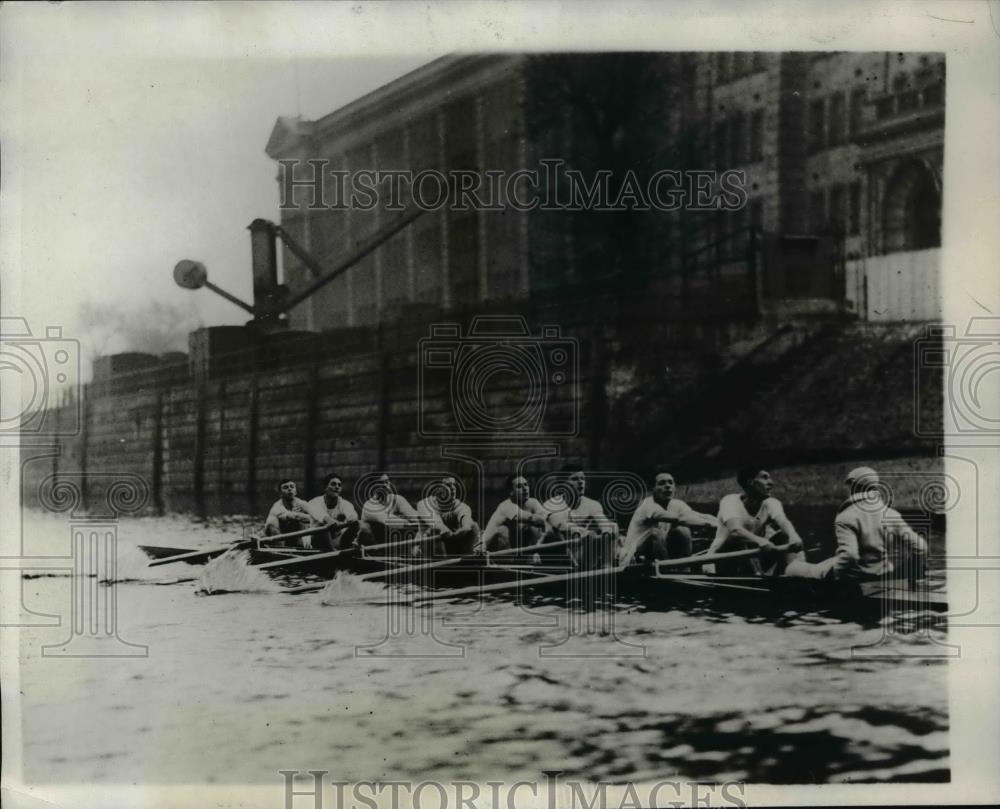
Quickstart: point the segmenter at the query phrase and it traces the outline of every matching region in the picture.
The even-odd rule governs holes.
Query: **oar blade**
[[[244,547],[246,543],[241,542],[231,545],[198,551],[191,551],[180,554],[157,559],[149,563],[148,567],[153,567],[180,562],[193,565],[201,564],[210,560],[232,549]]]

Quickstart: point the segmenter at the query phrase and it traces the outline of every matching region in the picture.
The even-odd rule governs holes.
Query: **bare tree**
[[[526,107],[527,134],[536,158],[560,159],[589,179],[601,171],[610,172],[609,196],[614,201],[630,182],[645,190],[650,177],[658,170],[706,167],[700,146],[704,139],[685,122],[692,118],[684,113],[693,93],[693,62],[687,54],[633,52],[594,54],[541,54],[529,60]],[[679,228],[678,215],[656,210],[624,209],[611,211],[560,210],[536,217],[540,242],[533,254],[539,264],[565,265],[564,243],[570,240],[577,279],[589,280],[613,276],[622,281],[640,282],[649,273],[668,263],[672,252],[678,249],[674,232]]]

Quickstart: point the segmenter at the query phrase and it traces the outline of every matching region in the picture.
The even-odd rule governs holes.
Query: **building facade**
[[[719,296],[719,278],[748,276],[759,291],[758,308],[787,306],[844,312],[871,319],[932,319],[939,316],[938,273],[944,125],[944,54],[722,52],[718,53],[497,55],[451,56],[437,60],[316,121],[280,118],[266,148],[275,161],[296,161],[294,176],[301,182],[319,171],[464,171],[478,174],[537,171],[557,196],[566,181],[554,164],[590,179],[608,169],[614,197],[629,171],[643,182],[660,169],[690,171],[738,169],[745,174],[746,203],[735,210],[594,210],[562,204],[518,211],[500,191],[498,209],[430,210],[291,312],[293,327],[316,330],[388,322],[411,311],[463,309],[613,283],[673,295],[681,286],[703,284],[706,305]],[[326,265],[398,215],[385,188],[373,207],[318,204],[305,184],[296,187],[282,213],[282,227]],[[283,259],[285,281],[294,292],[315,277],[286,250]]]

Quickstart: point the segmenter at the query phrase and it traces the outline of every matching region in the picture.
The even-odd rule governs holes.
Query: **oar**
[[[530,551],[546,549],[553,549],[580,542],[580,538],[571,538],[571,539],[552,542],[544,542],[518,548],[514,547],[497,551],[489,552],[485,552],[485,556],[488,564],[490,558],[497,556],[521,554]]]
[[[241,540],[224,547],[217,547],[212,549],[188,552],[154,560],[147,565],[151,567],[179,562],[185,562],[189,564],[195,564],[203,559],[208,560],[229,550],[248,547],[254,542],[271,542],[296,538],[329,530],[329,525],[317,526],[293,532],[263,537],[252,537],[245,540]]]
[[[444,560],[402,567],[390,568],[386,570],[361,575],[356,578],[361,581],[379,578],[396,573],[402,573],[453,565],[466,560],[470,557],[456,556]],[[491,556],[511,555],[544,548],[555,548],[579,542],[579,538],[548,543],[541,543],[520,548],[511,548],[485,554],[488,563]],[[268,569],[320,559],[334,558],[355,549],[351,548],[312,556],[307,559],[274,561],[254,566],[259,569]],[[325,582],[307,584],[284,590],[285,593],[296,593],[311,592],[323,589],[327,585]],[[363,547],[367,552],[410,543],[388,543]],[[425,537],[419,541],[429,541],[436,537]]]
[[[413,603],[440,598],[449,598],[515,589],[528,585],[533,587],[538,585],[551,584],[593,578],[600,576],[615,575],[625,570],[625,566],[618,567],[607,567],[585,571],[579,571],[571,573],[542,576],[525,580],[517,580],[486,585],[478,585],[448,590],[430,591],[414,597]]]
[[[415,597],[414,602],[440,598],[448,598],[517,589],[525,585],[533,587],[540,585],[560,583],[618,574],[628,569],[627,564],[591,570],[537,577],[531,579],[439,591],[431,591]],[[705,554],[664,561],[656,564],[663,566],[680,566],[697,562],[706,562],[727,559],[744,558],[761,553],[760,549],[711,554]]]
[[[335,551],[327,552],[286,560],[277,560],[252,566],[259,570],[267,570],[280,567],[286,567],[306,563],[335,558],[348,553],[356,553],[360,548],[351,547]],[[403,541],[398,541],[367,546],[361,546],[361,550],[366,552],[395,547],[402,547],[415,544],[437,541],[440,537],[433,535],[421,537],[417,537]]]
[[[436,562],[401,567],[389,568],[383,571],[378,571],[353,577],[357,581],[365,581],[372,580],[395,574],[400,574],[443,567],[456,564],[463,561],[463,557],[454,557]],[[324,582],[307,584],[283,590],[287,594],[295,594],[322,590],[328,585],[329,581]]]
[[[711,553],[701,553],[676,559],[658,560],[654,562],[654,571],[657,575],[664,568],[676,567],[694,564],[699,565],[717,561],[746,558],[751,558],[759,555],[763,552],[761,548],[755,548],[737,551]]]
[[[194,551],[188,548],[181,548],[170,546],[162,546],[138,545],[138,549],[153,560],[186,553]]]

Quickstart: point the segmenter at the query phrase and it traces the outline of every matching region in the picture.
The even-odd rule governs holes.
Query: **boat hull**
[[[649,608],[669,609],[695,605],[722,604],[728,609],[780,615],[787,611],[820,611],[838,616],[870,621],[901,610],[947,612],[947,602],[941,594],[922,588],[912,589],[899,580],[834,585],[783,578],[733,577],[697,574],[657,575],[649,565],[637,565],[624,570],[580,571],[570,566],[568,559],[553,559],[541,564],[531,564],[529,560],[515,559],[497,565],[478,557],[396,558],[356,556],[319,561],[310,573],[327,579],[341,570],[361,575],[381,574],[376,579],[387,584],[422,588],[446,598],[450,591],[460,591],[456,598],[478,598],[477,588],[486,588],[485,595],[506,598],[516,592],[524,598],[562,598],[576,602],[633,603]],[[296,576],[305,572],[296,564]]]

